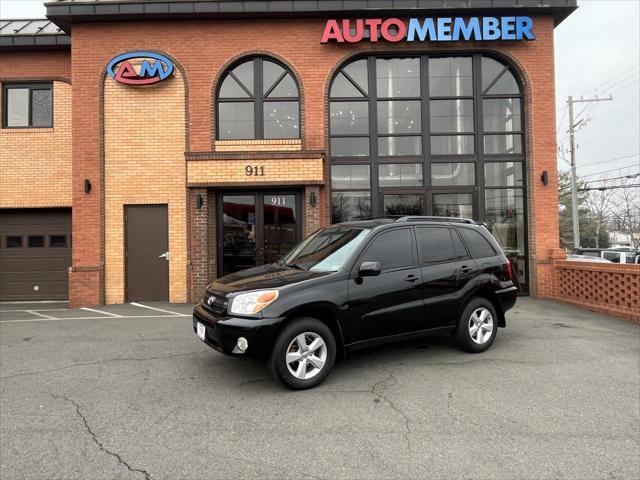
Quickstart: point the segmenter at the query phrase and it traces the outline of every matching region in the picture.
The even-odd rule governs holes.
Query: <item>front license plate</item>
[[[197,323],[197,335],[201,340],[205,341],[205,337],[206,329],[204,325],[198,322]]]

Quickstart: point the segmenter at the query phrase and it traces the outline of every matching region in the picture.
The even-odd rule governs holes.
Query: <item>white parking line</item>
[[[119,318],[123,317],[122,316],[114,313],[103,311],[86,307],[81,307],[81,309],[87,311],[95,313],[103,314],[109,316]]]
[[[130,305],[145,308],[152,310],[158,311],[174,315],[183,315],[181,313],[162,309],[150,306],[135,302],[130,302]]]
[[[37,312],[38,311],[28,310],[24,310],[24,312],[47,319],[52,320],[50,319],[55,319],[55,317]]]
[[[87,317],[65,318],[55,318],[53,317],[49,318],[27,319],[20,319],[0,320],[0,324],[7,323],[19,323],[42,322],[76,320],[108,320],[103,316],[98,317]],[[119,320],[135,319],[162,318],[168,318],[191,317],[191,314],[176,314],[172,315],[168,315],[160,316],[154,315],[122,316],[116,318]]]
[[[56,309],[52,308],[50,309],[32,309],[28,311],[31,312],[38,312],[45,311],[49,312],[54,311],[68,311],[68,309]],[[0,314],[8,312],[24,312],[27,310],[21,309],[0,309]]]

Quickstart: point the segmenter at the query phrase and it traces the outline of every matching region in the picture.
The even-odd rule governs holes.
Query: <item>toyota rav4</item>
[[[219,278],[207,288],[202,302],[195,307],[193,314],[193,329],[199,338],[213,348],[228,355],[268,358],[268,367],[274,377],[292,390],[317,386],[328,376],[336,360],[351,351],[384,343],[451,331],[455,342],[462,350],[473,353],[484,352],[494,342],[499,327],[505,327],[505,312],[515,305],[517,293],[513,268],[499,245],[485,227],[471,220],[436,217],[402,217],[398,218],[381,218],[337,224],[319,230],[307,238],[278,262],[241,271]]]

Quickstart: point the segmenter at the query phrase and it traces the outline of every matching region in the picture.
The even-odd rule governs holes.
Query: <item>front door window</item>
[[[261,193],[225,194],[220,196],[222,207],[222,219],[217,230],[221,233],[220,245],[222,262],[219,274],[224,275],[263,264],[275,262],[291,250],[299,242],[299,221],[297,209],[298,203],[297,195],[293,193]]]

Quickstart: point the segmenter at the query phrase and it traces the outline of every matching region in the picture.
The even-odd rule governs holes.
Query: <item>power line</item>
[[[628,158],[637,157],[639,156],[639,153],[634,153],[636,154],[627,155],[619,157],[602,160],[598,160],[593,162],[586,163],[582,163],[581,166],[585,166],[592,165],[600,163],[610,162],[624,159]]]
[[[597,180],[591,180],[587,182],[585,182],[585,185],[589,183],[598,183],[621,179],[630,179],[640,177],[640,172],[636,174],[631,174],[622,176],[607,178],[605,178]]]
[[[604,187],[594,187],[580,188],[576,190],[580,192],[591,191],[595,190],[600,191],[622,189],[636,188],[640,187],[640,183],[636,184]],[[564,197],[573,193],[569,191],[567,192],[559,194],[559,197]]]
[[[592,92],[594,92],[600,89],[611,82],[625,75],[635,69],[640,68],[640,65],[636,65],[626,70],[616,75],[615,75],[603,83],[583,94],[582,96],[586,95]]]
[[[610,173],[610,172],[622,170],[635,167],[637,165],[629,165],[631,166],[620,167],[612,169],[594,173],[589,174],[585,175],[580,175],[580,178],[584,178],[599,175],[606,173]]]
[[[637,78],[636,80],[633,81],[627,84],[612,91],[611,94],[619,92],[629,87],[630,86],[636,85],[640,85],[640,83]]]

